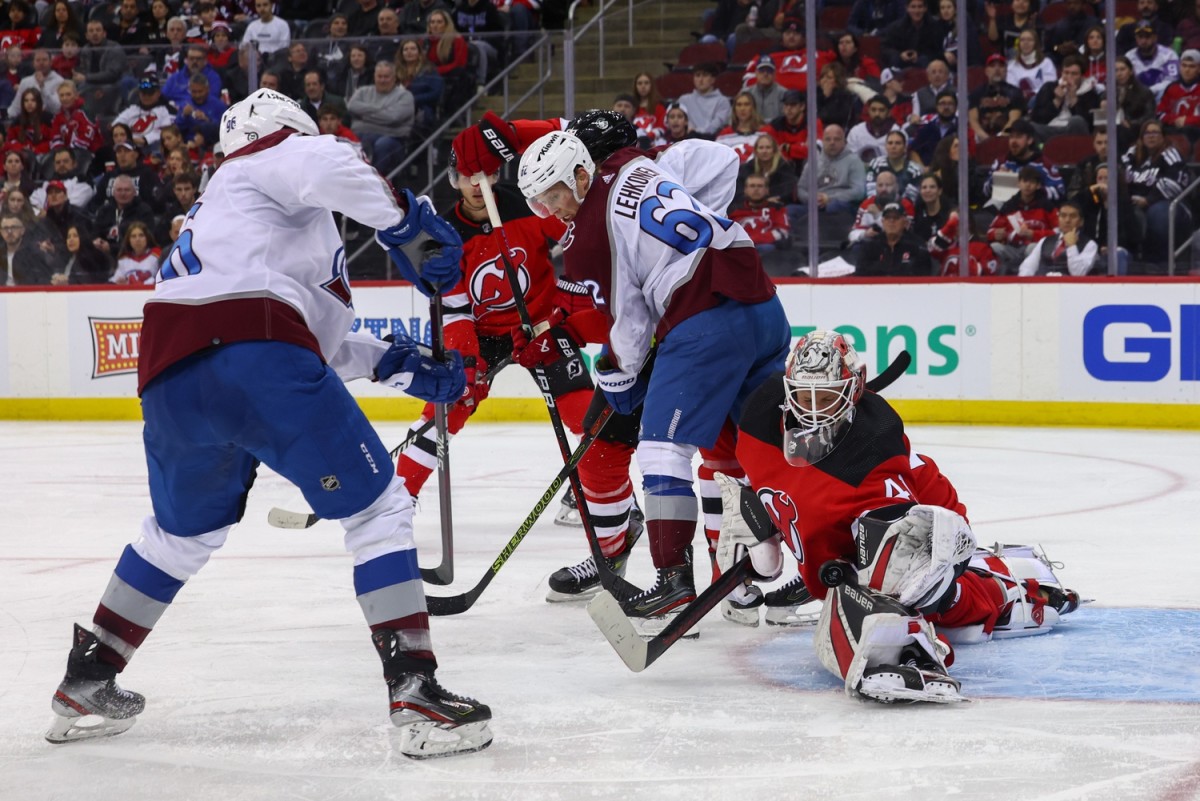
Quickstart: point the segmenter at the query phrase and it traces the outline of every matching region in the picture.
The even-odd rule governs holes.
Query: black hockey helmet
[[[592,109],[579,114],[571,120],[565,131],[573,134],[583,142],[595,164],[599,165],[618,150],[637,144],[638,136],[637,130],[620,112]]]

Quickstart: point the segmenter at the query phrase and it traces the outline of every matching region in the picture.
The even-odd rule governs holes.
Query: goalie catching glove
[[[410,190],[404,189],[402,194],[407,206],[407,213],[397,225],[376,232],[376,240],[384,248],[404,279],[410,282],[427,296],[445,292],[453,287],[461,277],[462,240],[453,227],[437,214],[427,196],[416,197]]]
[[[375,371],[375,380],[388,386],[433,403],[452,403],[463,397],[466,381],[462,358],[458,351],[447,351],[445,361],[440,362],[433,358],[430,350],[407,338],[394,341],[378,362]]]

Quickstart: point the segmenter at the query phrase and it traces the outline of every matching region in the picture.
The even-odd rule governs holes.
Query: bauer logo
[[[1181,381],[1200,381],[1200,305],[1180,305],[1178,315],[1173,318],[1169,310],[1155,305],[1116,304],[1098,306],[1089,310],[1083,319],[1082,328],[1083,360],[1086,371],[1097,380],[1116,382],[1157,382],[1171,377],[1178,356],[1177,378]]]
[[[88,317],[93,341],[93,367],[92,378],[97,378],[137,372],[142,318],[103,319]]]

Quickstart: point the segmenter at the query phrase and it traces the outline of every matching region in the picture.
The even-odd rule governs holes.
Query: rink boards
[[[903,348],[915,356],[908,374],[887,392],[911,422],[935,422],[1200,428],[1200,282],[1184,280],[1043,279],[1034,281],[855,281],[785,282],[778,288],[796,337],[815,327],[834,327],[848,335],[867,360],[870,374],[876,374]],[[0,419],[137,419],[136,374],[142,307],[150,292],[139,289],[81,289],[73,291],[1,291],[0,300]],[[356,328],[382,336],[399,330],[425,340],[429,335],[428,301],[407,285],[365,285],[355,290]],[[506,370],[477,416],[489,420],[539,419],[546,411],[533,383],[521,370]],[[360,380],[349,385],[373,420],[408,420],[418,412],[418,402]]]

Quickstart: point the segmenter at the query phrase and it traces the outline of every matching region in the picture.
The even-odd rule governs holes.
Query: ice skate
[[[968,700],[960,695],[960,682],[947,674],[943,666],[918,648],[909,647],[902,650],[900,656],[901,665],[875,665],[865,669],[858,687],[858,693],[864,698],[884,703],[954,703]]]
[[[598,570],[593,556],[589,556],[577,565],[560,568],[550,576],[546,600],[553,603],[575,601],[584,601],[593,597],[601,588]],[[630,510],[624,545],[619,554],[604,558],[610,570],[620,577],[624,577],[631,549],[641,536],[644,530],[643,514],[635,504]]]
[[[721,601],[720,608],[723,617],[733,623],[749,627],[756,627],[760,624],[758,609],[764,602],[764,596],[762,590],[752,583],[747,583],[736,589],[726,598]]]
[[[689,545],[685,564],[659,568],[657,581],[653,587],[620,603],[622,610],[633,622],[640,636],[650,638],[660,633],[678,613],[696,598],[696,594],[690,556],[691,550]],[[699,637],[699,632],[694,628],[682,637],[692,639]]]
[[[764,599],[765,610],[764,619],[768,626],[798,626],[815,625],[820,617],[821,602],[814,599],[805,586],[802,577],[798,575],[781,587],[767,593]]]
[[[45,736],[49,742],[57,744],[116,735],[130,729],[145,706],[145,699],[142,695],[121,689],[115,682],[116,667],[96,659],[96,649],[100,642],[93,633],[76,624],[74,628],[74,645],[70,653],[65,677],[54,694],[51,705],[55,718]]]
[[[561,499],[560,508],[556,515],[554,522],[557,525],[571,527],[581,527],[583,526],[574,494],[569,486]]]

